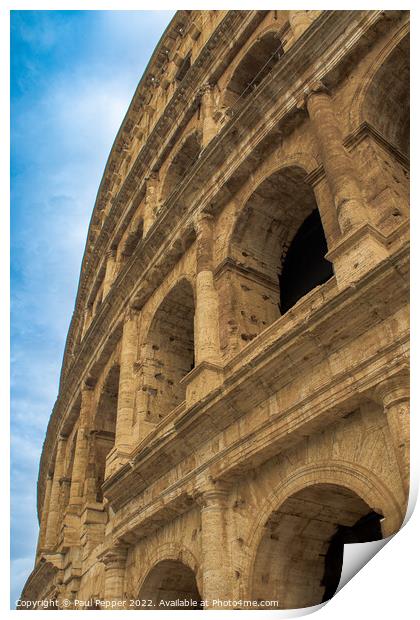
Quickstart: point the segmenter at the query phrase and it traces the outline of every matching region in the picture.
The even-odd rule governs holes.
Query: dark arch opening
[[[281,42],[276,32],[268,32],[255,42],[238,65],[233,74],[227,88],[225,99],[225,104],[231,107],[240,99],[244,100],[262,81],[271,71],[280,58],[284,53]]]
[[[252,574],[251,591],[250,596],[258,601],[277,600],[279,609],[287,609],[313,606],[331,598],[335,592],[341,577],[344,544],[354,542],[366,542],[383,538],[380,521],[382,517],[355,492],[343,486],[327,483],[318,483],[305,488],[292,495],[272,512],[264,527],[255,558]]]
[[[221,296],[221,314],[229,317],[227,326],[231,333],[238,333],[238,344],[249,342],[276,320],[303,295],[333,275],[332,266],[324,259],[327,247],[313,188],[307,181],[307,170],[295,165],[279,169],[264,179],[254,190],[241,210],[232,233],[229,246],[229,254],[235,269],[229,277],[227,294]],[[320,273],[307,273],[307,269],[293,270],[293,256],[307,253],[299,241],[307,229],[313,232],[312,239],[314,247],[309,263],[309,268],[320,267]],[[330,221],[327,235],[333,237],[334,232]],[[313,266],[314,256],[319,257]],[[229,302],[229,298],[234,298],[234,303]]]
[[[325,586],[325,590],[322,602],[327,601],[333,597],[338,587],[341,576],[345,544],[369,542],[383,539],[380,520],[384,517],[378,513],[372,511],[362,517],[352,526],[338,525],[336,533],[331,538],[328,549],[325,555],[325,562],[324,575],[321,581],[321,585]]]
[[[139,599],[152,602],[152,609],[171,610],[181,609],[184,610],[202,610],[202,600],[197,586],[195,574],[192,569],[179,560],[163,560],[154,566],[147,576],[140,590]],[[185,604],[186,600],[190,604]]]
[[[285,257],[282,270],[279,276],[280,294],[280,308],[281,314],[286,313],[297,301],[314,288],[330,279],[333,275],[332,263],[325,259],[328,248],[321,220],[318,209],[315,209],[304,221],[293,238]]]

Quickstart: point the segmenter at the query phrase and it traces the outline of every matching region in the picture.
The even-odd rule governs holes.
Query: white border
[[[317,618],[324,620],[354,620],[355,616],[361,618],[384,619],[397,617],[401,619],[417,617],[418,612],[417,596],[419,570],[416,544],[418,540],[419,510],[416,510],[402,530],[328,603],[317,612]],[[3,498],[7,498],[2,507],[0,519],[2,538],[0,608],[6,615],[22,613],[9,609],[9,587],[10,583],[9,554],[10,509],[9,494],[9,454],[10,435],[6,412],[10,410],[9,383],[9,300],[9,211],[6,205],[10,203],[9,128],[10,108],[9,71],[2,71],[2,87],[0,91],[1,111],[1,185],[5,203],[0,210],[1,251],[0,266],[2,301],[0,308],[1,318],[0,386],[2,397],[1,433],[2,463],[0,477]],[[0,33],[1,65],[3,69],[10,66],[10,39],[9,10],[114,10],[161,10],[178,8],[189,9],[254,9],[257,3],[248,1],[223,3],[215,1],[211,3],[194,3],[176,7],[175,3],[155,0],[152,7],[144,2],[106,0],[98,1],[91,0],[70,2],[57,1],[29,1],[5,1],[0,12]],[[412,47],[411,57],[419,59],[417,12],[412,3],[405,2],[402,7],[395,2],[336,2],[330,3],[308,1],[293,3],[293,8],[316,9],[411,9]],[[412,461],[411,512],[417,497],[419,461],[416,439],[419,435],[419,424],[415,409],[419,399],[419,389],[417,380],[419,332],[417,323],[412,321],[412,400],[414,404],[411,421]],[[416,274],[420,272],[420,251],[414,242],[412,254],[412,305],[414,318],[418,304],[419,288],[416,284]],[[412,236],[415,240],[419,230],[418,181],[414,178],[411,201],[414,206],[412,218]],[[417,111],[418,95],[416,62],[412,62],[412,109]],[[285,616],[281,612],[271,611],[245,612],[240,611],[234,616],[247,615],[254,618]],[[417,113],[412,115],[412,149],[417,164],[416,150],[418,135]],[[170,611],[143,612],[143,617],[159,618],[169,613],[179,615],[184,612]],[[231,618],[231,612],[219,611],[218,618]],[[126,612],[114,612],[115,617]],[[68,611],[71,616],[76,612]]]

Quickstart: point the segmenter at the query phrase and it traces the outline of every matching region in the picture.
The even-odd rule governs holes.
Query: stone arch
[[[242,340],[250,340],[280,316],[280,309],[283,313],[308,292],[333,276],[332,266],[324,257],[328,249],[315,195],[312,187],[307,181],[307,171],[299,165],[292,165],[278,167],[263,177],[248,196],[235,221],[228,244],[229,257],[236,267],[236,295],[238,311],[236,319]],[[304,261],[307,272],[304,280],[299,270],[290,269],[292,277],[286,283],[282,281],[282,272],[292,249],[297,257],[306,256],[300,241],[291,248],[301,228],[310,218],[315,219],[317,227],[314,231],[314,258],[313,262]],[[290,289],[294,295],[292,303],[282,309],[282,296],[290,298]],[[293,280],[296,271],[297,277]]]
[[[104,380],[95,414],[88,458],[88,465],[86,477],[86,484],[91,486],[87,490],[89,495],[94,495],[97,502],[103,502],[103,497],[101,488],[104,481],[107,456],[114,446],[116,429],[117,418],[119,383],[120,367],[118,363],[114,363],[110,368]]]
[[[198,158],[202,147],[201,133],[197,130],[193,130],[185,136],[172,158],[167,168],[163,179],[161,185],[160,197],[159,202],[161,204],[175,191]]]
[[[198,602],[201,601],[201,575],[199,571],[199,563],[191,551],[179,543],[166,543],[153,550],[152,554],[146,556],[144,564],[145,568],[137,583],[136,592],[136,597],[140,599],[152,600],[154,609],[166,609],[157,605],[159,596],[164,600],[180,598],[192,598]]]
[[[266,500],[252,526],[248,541],[248,553],[243,572],[246,576],[245,598],[274,598],[276,593],[283,608],[311,606],[320,603],[325,595],[327,574],[326,563],[318,561],[329,551],[329,546],[337,532],[337,524],[345,528],[352,528],[368,515],[381,522],[381,537],[388,536],[397,531],[401,525],[403,518],[401,508],[392,493],[376,476],[361,466],[348,462],[331,461],[314,465],[306,465],[299,468],[276,488]],[[266,570],[277,562],[280,553],[289,561],[277,566],[273,573],[274,578],[271,583]],[[312,584],[306,577],[312,573]],[[350,538],[344,542],[359,542]],[[270,557],[263,557],[263,553],[271,553]],[[368,540],[365,533],[361,540]],[[286,550],[292,550],[292,554],[287,554]]]
[[[361,80],[359,88],[355,92],[350,110],[350,126],[354,129],[366,120],[404,154],[408,155],[409,113],[409,25],[405,24],[382,49]]]
[[[237,60],[232,66],[230,72],[222,99],[224,107],[234,108],[239,102],[245,100],[251,93],[271,71],[280,58],[284,53],[283,47],[277,29],[270,27],[259,34],[257,38],[250,41]]]
[[[185,400],[185,387],[180,380],[194,368],[194,314],[195,310],[194,291],[190,281],[183,276],[173,286],[160,303],[153,315],[142,349],[142,383],[139,394],[140,401],[138,408],[141,418],[149,422],[156,423]]]

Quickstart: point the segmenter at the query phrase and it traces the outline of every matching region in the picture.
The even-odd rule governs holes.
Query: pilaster
[[[229,553],[230,548],[227,529],[228,525],[228,500],[230,487],[221,482],[214,482],[208,485],[197,494],[196,499],[201,508],[201,542],[203,587],[202,598],[207,601],[207,609],[224,609],[215,601],[228,601],[233,599],[233,590],[231,564]]]
[[[214,284],[213,265],[213,229],[214,225],[213,216],[207,213],[199,214],[195,223],[196,231],[196,304],[194,322],[195,360],[195,368],[183,380],[186,384],[186,399],[188,405],[200,400],[207,393],[221,384],[220,348],[219,333],[219,311],[218,294]],[[202,373],[206,374],[203,382]]]
[[[69,506],[69,512],[78,514],[83,500],[84,486],[88,462],[89,440],[89,434],[92,429],[93,411],[93,386],[87,382],[84,382],[81,392],[81,403],[79,421],[79,427],[77,433],[70,491]]]
[[[215,86],[207,82],[202,88],[200,92],[201,98],[201,109],[200,107],[202,123],[202,144],[205,148],[210,141],[214,138],[218,131],[217,123],[214,117],[216,111],[215,96]]]
[[[307,91],[304,104],[307,109],[327,180],[333,199],[341,237],[333,248],[329,248],[326,258],[332,261],[339,288],[343,288],[358,280],[376,264],[387,258],[388,254],[383,236],[371,223],[355,164],[343,144],[343,136],[335,113],[331,95],[322,83],[318,81],[310,85]]]
[[[65,452],[68,439],[60,434],[58,441],[53,479],[51,489],[49,505],[48,517],[45,536],[45,548],[52,551],[56,546],[58,541],[59,525],[61,519],[63,515],[60,512],[60,506],[61,486],[60,482],[63,476],[65,459]]]
[[[46,486],[43,506],[41,518],[39,535],[36,556],[37,561],[41,553],[45,546],[45,542],[47,529],[48,516],[49,512],[50,499],[53,482],[53,476],[48,475],[46,481]]]
[[[391,436],[405,494],[408,500],[410,481],[410,431],[409,408],[409,379],[408,375],[398,375],[394,377],[386,379],[376,386],[374,393],[375,400],[382,405],[387,418],[388,425]]]
[[[104,279],[103,286],[103,294],[102,298],[104,299],[108,294],[113,282],[116,269],[116,249],[112,248],[107,252],[106,259],[106,266]]]
[[[105,565],[104,594],[104,600],[106,604],[105,609],[124,609],[124,596],[125,574],[128,548],[125,546],[116,546],[111,549],[106,551],[98,559]]]
[[[113,474],[123,463],[127,462],[132,447],[134,436],[134,432],[133,428],[134,422],[135,396],[136,392],[134,367],[137,359],[138,339],[138,322],[139,312],[133,308],[129,307],[125,313],[121,346],[120,365],[120,372],[117,411],[115,445],[107,457],[106,472],[106,478]]]
[[[148,231],[154,223],[158,206],[158,175],[152,172],[146,180],[145,203],[143,225],[143,238],[147,236]]]

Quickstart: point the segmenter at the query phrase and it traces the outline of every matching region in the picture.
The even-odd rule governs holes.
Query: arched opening
[[[169,165],[163,183],[159,202],[163,203],[177,188],[188,172],[196,162],[201,150],[201,135],[197,132],[193,132],[185,139]]]
[[[243,100],[251,94],[251,93],[271,71],[280,58],[284,53],[281,42],[276,32],[268,32],[258,39],[251,47],[237,66],[230,80],[225,93],[224,102],[227,107],[234,107],[239,100]]]
[[[312,606],[327,600],[333,596],[339,584],[342,566],[344,544],[377,540],[382,538],[380,521],[382,517],[354,492],[344,487],[331,484],[315,484],[300,491],[288,498],[267,520],[256,554],[252,577],[251,596],[258,600],[277,600],[280,609],[288,609]]]
[[[328,250],[324,232],[318,209],[314,209],[306,218],[299,228],[292,241],[284,259],[282,270],[279,276],[280,292],[280,308],[281,314],[286,313],[297,301],[314,288],[330,279],[333,275],[332,263],[324,258]]]
[[[232,292],[234,311],[229,310],[229,321],[236,323],[240,339],[246,342],[252,339],[276,319],[307,293],[333,276],[332,266],[324,257],[327,251],[327,245],[313,189],[305,180],[307,172],[298,166],[291,166],[275,172],[265,179],[253,192],[240,214],[231,238],[230,256],[236,268],[230,277],[229,287]]]
[[[357,148],[361,164],[364,170],[365,184],[373,222],[387,235],[409,215],[409,127],[410,111],[409,90],[410,86],[409,75],[409,37],[407,34],[385,59],[371,81],[364,98],[360,116],[372,131],[367,131],[364,139]]]
[[[409,156],[409,122],[410,92],[409,45],[409,35],[406,35],[390,54],[375,75],[365,97],[362,113],[364,119],[368,122],[390,143],[398,148],[404,155]]]
[[[144,349],[143,362],[143,384],[141,393],[143,402],[140,408],[146,421],[155,423],[165,416],[185,399],[185,387],[180,382],[183,377],[191,371],[194,366],[194,299],[192,287],[188,281],[183,279],[171,290],[158,309],[152,322]]]
[[[201,596],[198,590],[194,571],[179,560],[163,560],[154,566],[147,576],[140,590],[139,596],[139,600],[152,601],[152,609],[164,609],[202,610]]]
[[[115,363],[111,368],[103,384],[94,422],[94,428],[90,440],[90,449],[88,457],[88,468],[86,477],[87,481],[86,484],[91,486],[87,490],[87,494],[94,496],[95,501],[99,502],[103,502],[102,486],[105,476],[105,469],[107,456],[115,444],[119,383],[120,367]]]

